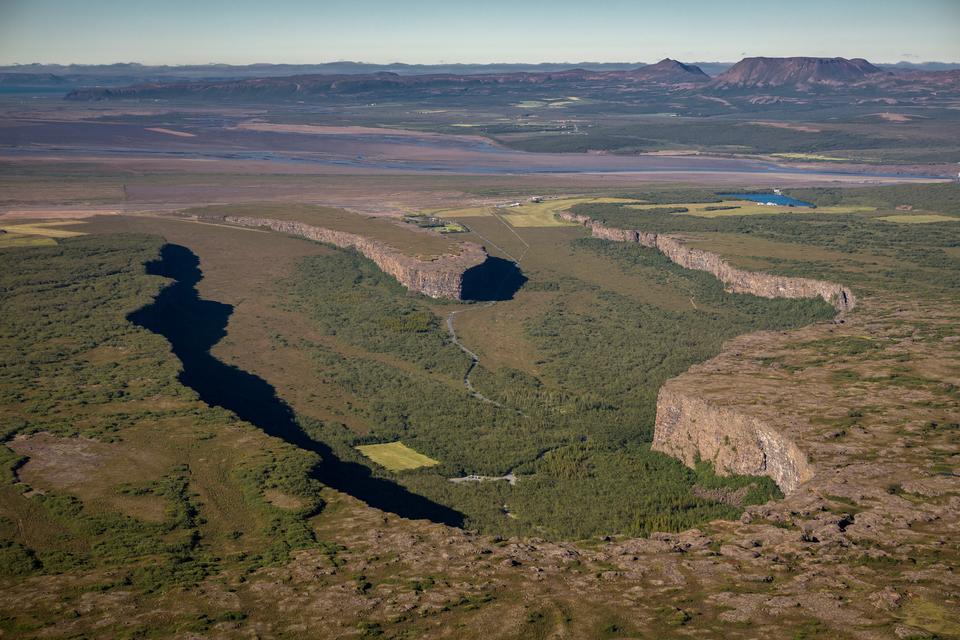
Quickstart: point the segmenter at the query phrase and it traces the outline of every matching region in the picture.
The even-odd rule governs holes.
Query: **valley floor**
[[[746,269],[837,279],[857,291],[858,306],[836,323],[825,303],[733,297],[706,274],[682,270],[651,250],[586,238],[584,227],[533,214],[529,227],[481,207],[563,189],[563,179],[437,177],[426,189],[418,176],[369,177],[256,177],[241,201],[272,188],[265,210],[329,186],[328,204],[389,202],[382,213],[443,208],[494,255],[516,257],[527,281],[509,301],[469,305],[416,298],[354,255],[302,239],[149,209],[177,189],[195,205],[248,180],[246,176],[149,176],[95,177],[37,178],[33,188],[90,189],[55,202],[26,198],[11,204],[0,225],[65,218],[64,210],[80,211],[64,229],[85,234],[46,246],[1,248],[4,306],[3,359],[4,483],[0,489],[1,630],[10,637],[779,638],[960,637],[960,539],[960,430],[957,256],[951,221],[899,225],[881,219],[908,197],[913,208],[955,218],[949,186],[861,196],[872,210],[713,218],[629,209],[624,202],[580,202],[574,210],[624,226],[655,224]],[[775,434],[802,452],[813,476],[777,500],[767,478],[719,478],[693,460],[706,444],[673,443],[695,471],[648,448],[655,413],[697,405],[704,414],[682,416],[694,438],[701,422],[746,424]],[[705,195],[689,186],[592,189],[600,178],[584,178],[583,192],[670,205]],[[395,472],[366,461],[353,445],[403,441],[406,459],[422,454],[439,465]],[[152,328],[148,309],[177,309],[175,330]],[[728,454],[754,445],[733,430],[711,444]],[[450,476],[514,474],[517,482],[449,483]],[[498,407],[469,396],[463,376],[477,359],[468,381]],[[456,338],[469,353],[450,342],[445,320],[456,312]],[[2,185],[6,195],[27,191],[23,180]],[[660,502],[648,500],[649,485],[663,489]],[[161,269],[165,250],[183,258]],[[183,354],[207,359],[198,370]]]

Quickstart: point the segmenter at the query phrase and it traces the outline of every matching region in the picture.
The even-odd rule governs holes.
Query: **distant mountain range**
[[[796,57],[788,58],[745,58],[712,79],[698,66],[665,59],[655,64],[628,69],[575,69],[497,73],[450,73],[404,74],[389,72],[339,74],[304,74],[219,80],[167,81],[139,83],[128,85],[76,89],[66,96],[73,100],[203,98],[268,100],[275,99],[301,100],[343,96],[366,96],[372,99],[390,96],[408,97],[474,95],[510,92],[521,93],[532,88],[555,88],[589,97],[610,97],[615,93],[621,98],[630,99],[631,94],[675,94],[692,93],[724,95],[749,94],[787,95],[838,92],[851,92],[875,95],[879,92],[960,90],[960,71],[886,70],[861,59]]]
[[[553,72],[577,69],[592,71],[625,71],[650,66],[640,62],[595,62],[530,64],[516,63],[490,64],[447,64],[429,65],[394,63],[385,65],[346,61],[314,64],[266,64],[236,65],[216,64],[172,66],[166,65],[144,65],[136,63],[121,63],[106,65],[91,65],[29,64],[0,66],[0,82],[7,85],[34,86],[122,86],[140,83],[170,83],[186,81],[214,81],[249,78],[282,77],[298,75],[354,75],[386,72],[401,75],[428,75],[445,74],[462,75]],[[940,71],[960,68],[960,63],[928,62],[918,63],[900,62],[892,65],[877,64],[879,68],[897,71]],[[710,76],[717,76],[735,65],[731,62],[695,62],[690,64]]]
[[[915,65],[900,65],[888,69],[861,59],[796,57],[786,58],[754,57],[729,66],[712,77],[699,65],[682,63],[668,58],[651,65],[591,64],[571,69],[559,64],[527,65],[386,65],[399,71],[362,71],[378,66],[355,63],[331,63],[327,65],[252,65],[241,67],[222,65],[203,65],[192,67],[146,67],[134,64],[95,66],[24,65],[0,68],[0,87],[7,91],[19,88],[64,92],[70,100],[196,97],[254,99],[302,99],[353,95],[380,96],[456,95],[462,92],[494,94],[495,90],[518,93],[539,87],[576,91],[579,96],[609,98],[615,93],[626,99],[636,93],[727,95],[754,94],[784,95],[835,92],[921,91],[939,89],[960,90],[960,70],[928,70]],[[347,68],[350,73],[315,73],[315,69]],[[457,72],[436,72],[437,69],[457,68]]]
[[[619,85],[642,85],[672,88],[681,88],[710,82],[709,76],[696,66],[666,59],[655,64],[634,69],[601,71],[582,69],[542,72],[520,72],[493,74],[428,74],[404,75],[388,72],[361,74],[317,74],[201,82],[151,83],[123,87],[80,89],[69,93],[67,99],[83,100],[88,99],[204,97],[273,98],[303,98],[312,96],[341,95],[447,94],[468,91],[487,91],[497,88],[522,88],[563,85],[601,88]]]

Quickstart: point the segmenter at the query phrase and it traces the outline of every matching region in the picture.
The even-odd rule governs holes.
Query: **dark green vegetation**
[[[658,388],[666,379],[717,353],[723,340],[748,331],[798,326],[830,317],[834,310],[820,301],[769,300],[725,293],[718,282],[706,274],[682,270],[653,250],[581,238],[572,244],[573,253],[595,256],[630,277],[678,288],[697,305],[678,311],[636,301],[570,277],[532,280],[527,286],[553,292],[550,304],[527,321],[523,330],[540,355],[540,376],[512,369],[477,369],[472,380],[481,392],[503,404],[503,409],[469,397],[460,380],[470,360],[447,340],[445,326],[425,299],[413,297],[364,259],[347,252],[307,258],[289,284],[288,303],[310,316],[319,331],[372,355],[345,357],[318,342],[304,341],[299,347],[312,355],[321,379],[338,384],[349,399],[350,409],[370,430],[356,435],[342,425],[303,420],[311,434],[330,443],[339,456],[349,457],[352,445],[398,440],[441,462],[439,466],[398,475],[394,479],[419,494],[465,513],[468,526],[495,533],[535,533],[557,537],[582,537],[605,533],[642,534],[652,530],[680,529],[708,519],[735,516],[739,509],[694,496],[694,485],[737,487],[747,483],[758,487],[747,498],[762,501],[777,492],[769,479],[719,479],[703,468],[697,474],[668,457],[649,451]],[[498,476],[511,472],[521,475],[521,482],[450,483],[446,478],[468,474]]]
[[[850,189],[829,188],[791,189],[786,191],[793,197],[810,202],[819,206],[840,205],[864,205],[890,209],[906,205],[912,209],[931,211],[960,217],[960,186],[956,183],[940,183],[919,186],[915,185],[899,185]]]
[[[297,416],[301,429],[332,452],[322,461],[311,446],[292,447],[267,438],[231,413],[204,403],[185,384],[195,385],[196,370],[183,372],[167,343],[125,319],[160,292],[164,280],[144,274],[144,265],[157,257],[161,241],[151,236],[94,236],[64,240],[60,245],[2,252],[3,352],[2,375],[5,483],[0,489],[3,570],[7,575],[54,574],[78,568],[123,567],[103,588],[127,586],[147,593],[193,582],[232,566],[250,569],[286,558],[290,550],[319,544],[307,521],[321,506],[318,492],[325,465],[361,463],[354,444],[400,439],[443,462],[440,467],[395,476],[376,468],[371,474],[466,513],[468,526],[499,533],[538,532],[560,537],[684,528],[715,517],[736,517],[738,508],[694,495],[694,487],[729,489],[750,486],[747,502],[763,501],[778,493],[769,479],[716,477],[706,466],[693,471],[649,448],[656,390],[664,380],[716,352],[723,338],[756,328],[795,326],[830,314],[818,303],[773,302],[725,294],[711,278],[677,269],[651,251],[579,240],[574,251],[601,255],[631,275],[668,279],[698,299],[702,309],[675,313],[615,296],[573,279],[537,283],[557,293],[550,310],[530,320],[525,330],[545,356],[542,380],[515,370],[479,371],[475,383],[506,406],[500,409],[467,396],[460,381],[469,359],[450,342],[430,300],[412,296],[359,255],[342,251],[306,259],[287,285],[289,303],[307,312],[318,330],[369,355],[348,357],[306,339],[301,346],[312,358],[319,374],[338,384],[369,432],[358,436],[339,424]],[[503,474],[510,470],[524,477],[515,487],[503,482],[452,484],[445,478],[466,473]],[[231,454],[213,469],[208,460],[226,448]],[[191,320],[202,345],[208,333]],[[591,364],[597,358],[610,364],[598,370]],[[30,522],[27,538],[17,522]]]
[[[954,295],[960,288],[960,228],[956,222],[921,224],[898,224],[877,219],[903,205],[955,216],[960,215],[960,186],[953,184],[885,187],[850,190],[824,189],[797,189],[788,191],[791,196],[811,201],[818,205],[859,204],[880,207],[879,212],[867,214],[831,214],[798,210],[794,213],[768,216],[730,216],[712,219],[652,213],[628,208],[615,204],[589,204],[576,207],[577,212],[588,215],[610,226],[664,233],[679,233],[704,240],[705,245],[744,263],[749,267],[791,275],[838,279],[862,292],[891,291],[907,292],[921,289]],[[770,251],[777,245],[815,248],[821,252],[798,258],[786,250]],[[663,199],[669,202],[682,195],[697,195],[668,192]],[[709,200],[715,194],[703,190],[699,197]],[[656,198],[656,193],[638,194]],[[759,245],[764,240],[775,244]]]
[[[306,520],[322,507],[318,484],[309,474],[318,457],[266,437],[228,412],[207,406],[177,380],[180,365],[163,339],[130,323],[125,315],[148,303],[165,284],[162,279],[144,274],[144,263],[157,257],[162,241],[149,235],[67,238],[58,246],[0,251],[0,422],[3,426],[3,480],[0,491],[0,569],[5,575],[56,574],[75,569],[111,569],[101,589],[120,587],[149,592],[195,581],[229,566],[251,569],[286,558],[291,550],[319,544]],[[284,496],[284,509],[271,503],[270,496]],[[29,452],[28,460],[13,451]]]
[[[583,129],[581,135],[570,135],[562,131],[552,132],[547,129],[538,131],[532,127],[519,127],[516,131],[527,129],[528,137],[507,138],[509,146],[528,151],[545,152],[581,152],[597,149],[622,153],[651,151],[674,148],[712,149],[731,152],[772,153],[784,152],[819,153],[841,149],[862,151],[866,149],[893,146],[895,140],[881,135],[865,135],[848,131],[800,131],[792,129],[767,127],[748,123],[666,119],[642,121],[601,122],[594,126]],[[494,137],[507,131],[499,131],[495,129],[487,132]],[[937,146],[946,146],[945,141],[937,140]]]
[[[891,615],[934,630],[953,610],[916,613],[925,599],[941,603],[942,582],[916,581],[916,572],[951,566],[940,520],[918,523],[908,536],[928,535],[940,546],[932,553],[886,539],[831,546],[810,541],[792,503],[779,504],[784,545],[765,540],[754,565],[742,559],[754,526],[705,520],[736,517],[741,507],[778,495],[769,479],[717,477],[704,461],[689,469],[648,449],[655,391],[663,381],[717,352],[723,339],[759,328],[787,328],[833,316],[821,301],[775,301],[728,294],[708,275],[679,269],[651,250],[585,238],[582,227],[512,228],[491,217],[473,217],[468,226],[511,252],[528,242],[522,266],[529,280],[513,299],[489,306],[439,302],[411,295],[358,255],[284,236],[166,218],[117,216],[87,220],[84,230],[95,235],[133,229],[166,236],[170,245],[152,236],[88,236],[50,247],[0,251],[0,417],[5,431],[0,483],[0,559],[7,596],[0,627],[10,637],[164,637],[186,634],[300,636],[305,625],[331,636],[432,637],[449,628],[461,636],[535,637],[558,631],[574,637],[757,636],[756,622],[729,623],[714,594],[752,595],[765,601],[811,575],[815,589],[832,594],[834,576],[823,563],[862,572],[839,606],[862,605],[892,629]],[[897,299],[877,313],[880,296],[864,296],[845,326],[820,325],[814,339],[769,335],[754,338],[795,342],[779,352],[748,350],[733,366],[766,363],[742,384],[811,383],[794,372],[827,370],[815,383],[838,386],[832,413],[812,422],[846,447],[871,437],[863,428],[890,422],[889,442],[907,440],[903,455],[936,445],[935,480],[950,474],[956,388],[913,352],[887,351],[894,338],[860,331],[862,319],[886,321],[912,350],[943,343],[943,367],[950,367],[952,324],[934,322]],[[746,234],[715,226],[683,231],[692,241],[754,268],[822,274],[864,290],[946,297],[953,272],[924,263],[939,247],[949,259],[958,255],[947,225],[884,225],[872,214],[840,216],[803,212],[761,218]],[[506,540],[393,517],[354,501],[372,488],[431,500],[465,514],[467,526],[495,534],[566,538],[700,527],[711,545],[682,555],[660,540],[552,545],[532,538]],[[949,188],[803,192],[819,205],[839,201],[954,213]],[[352,446],[398,439],[442,462],[435,468],[393,474],[368,462]],[[764,622],[777,633],[846,637],[848,617],[820,626],[820,597]],[[190,300],[169,343],[127,321],[180,295]],[[454,309],[459,339],[481,355],[472,383],[504,409],[470,398],[461,380],[469,359],[447,339],[445,320]],[[717,197],[707,190],[650,187],[629,195],[663,207]],[[601,214],[660,224],[749,224],[751,220],[708,220],[606,207]],[[879,484],[881,497],[921,503],[908,478],[896,476]],[[828,511],[861,517],[875,502],[826,494]],[[257,413],[228,395],[268,392],[285,413]],[[908,601],[892,614],[871,605],[873,592],[892,584]],[[194,272],[162,272],[154,265],[177,244]],[[511,470],[520,482],[449,483],[446,478],[470,472],[497,476]],[[875,399],[841,394],[852,385],[880,391]],[[919,428],[904,427],[909,412],[930,410]],[[202,378],[220,379],[223,395],[211,398]],[[884,405],[887,391],[909,391]],[[195,351],[211,361],[196,369]]]

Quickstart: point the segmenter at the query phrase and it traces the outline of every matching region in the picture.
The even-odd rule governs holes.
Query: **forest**
[[[577,538],[616,533],[643,535],[653,530],[678,530],[712,518],[736,516],[740,508],[697,496],[697,487],[752,487],[746,501],[763,501],[779,493],[766,478],[720,478],[706,465],[695,471],[650,449],[657,391],[664,381],[718,352],[725,339],[754,330],[790,328],[833,317],[833,308],[819,300],[769,300],[726,292],[712,276],[679,268],[652,249],[580,238],[571,242],[573,252],[599,256],[629,276],[669,284],[697,303],[682,311],[639,302],[566,275],[547,279],[540,273],[527,286],[555,292],[549,308],[529,319],[523,330],[539,353],[541,376],[506,368],[477,368],[473,384],[503,407],[483,403],[467,394],[460,380],[470,360],[449,342],[435,302],[410,294],[359,255],[346,251],[304,259],[296,276],[287,281],[286,303],[310,317],[319,331],[371,355],[346,357],[318,341],[305,341],[298,347],[310,353],[322,382],[336,384],[349,399],[350,409],[370,430],[355,434],[344,426],[300,418],[307,431],[334,447],[338,456],[361,461],[352,446],[397,440],[442,463],[438,466],[394,475],[374,467],[372,471],[465,514],[468,527],[499,534],[525,533],[558,538]],[[521,477],[518,482],[449,483],[448,478],[471,474],[498,476],[512,472]],[[385,355],[416,366],[392,365]]]
[[[864,205],[878,208],[874,213],[838,214],[799,209],[787,214],[736,216],[705,218],[632,209],[618,204],[587,204],[575,206],[574,211],[613,227],[685,235],[698,239],[718,239],[735,237],[753,263],[750,267],[784,275],[813,277],[842,282],[866,293],[878,291],[915,292],[919,288],[933,295],[955,295],[960,289],[960,233],[955,222],[924,224],[902,224],[879,219],[907,203],[913,209],[955,216],[959,213],[960,186],[953,184],[882,187],[844,190],[830,189],[797,189],[784,192],[791,196],[822,205]],[[635,193],[629,196],[666,204],[678,202],[710,202],[720,198],[714,191],[692,190]],[[776,242],[785,246],[808,247],[834,252],[837,257],[827,258],[820,252],[801,259],[772,255],[769,245],[750,251],[751,240]]]

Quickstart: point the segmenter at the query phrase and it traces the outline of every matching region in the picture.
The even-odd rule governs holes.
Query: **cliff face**
[[[675,263],[686,268],[710,272],[734,292],[750,294],[768,298],[804,298],[821,297],[841,312],[850,311],[855,305],[856,301],[852,292],[844,286],[831,282],[805,278],[789,277],[745,270],[732,266],[715,253],[688,247],[673,236],[640,231],[610,228],[584,215],[563,212],[558,215],[563,219],[581,224],[590,229],[593,237],[615,241],[639,243],[644,246],[657,249]]]
[[[664,384],[659,393],[652,449],[677,457],[690,467],[699,459],[711,461],[719,474],[765,475],[773,479],[783,492],[789,494],[815,475],[806,455],[785,432],[784,426],[768,417],[763,418],[744,410],[706,401],[700,389],[686,387],[676,378]],[[562,211],[559,216],[563,219],[581,224],[589,228],[593,237],[617,242],[632,242],[658,250],[679,266],[711,273],[733,291],[771,298],[804,298],[821,297],[842,313],[853,308],[857,301],[850,290],[836,283],[811,279],[780,276],[759,272],[751,272],[732,266],[715,253],[685,246],[678,238],[668,235],[607,227],[589,217]]]
[[[313,226],[300,222],[241,216],[227,216],[223,219],[228,223],[250,227],[264,227],[279,232],[298,236],[344,248],[353,248],[371,260],[382,270],[393,277],[407,289],[435,298],[462,299],[464,272],[485,263],[487,255],[483,247],[473,243],[462,243],[460,253],[456,255],[445,255],[430,261],[424,261],[401,253],[382,242],[351,233]]]
[[[724,407],[710,404],[699,397],[673,389],[669,381],[659,391],[653,448],[681,460],[690,467],[699,459],[712,461],[717,472],[724,475],[729,473],[767,476],[773,479],[784,493],[791,493],[801,484],[813,477],[814,472],[805,455],[793,442],[772,426],[758,418]]]

